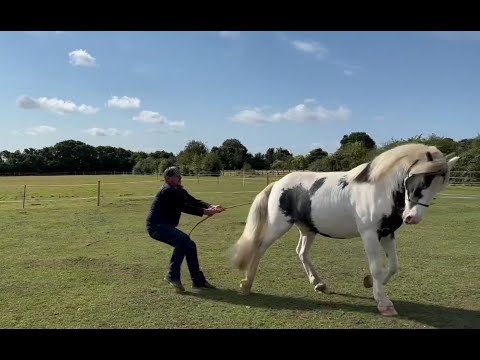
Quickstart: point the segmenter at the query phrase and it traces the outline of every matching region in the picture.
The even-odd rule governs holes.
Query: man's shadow
[[[229,289],[206,289],[190,293],[193,296],[204,298],[209,300],[253,307],[283,310],[294,310],[315,311],[324,309],[331,310],[335,310],[340,309],[345,311],[377,314],[373,298],[334,292],[323,297],[318,300],[314,300],[288,296],[281,296],[268,294],[252,293],[247,296],[240,295],[238,291]],[[424,304],[406,301],[396,300],[394,304],[400,318],[412,320],[436,328],[451,328],[455,329],[472,328],[480,329],[480,311],[451,308],[437,305]],[[340,298],[355,298],[371,300],[372,304],[368,305],[348,303],[337,300]]]

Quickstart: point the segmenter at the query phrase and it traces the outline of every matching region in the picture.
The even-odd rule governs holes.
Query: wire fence
[[[0,178],[0,208],[4,205],[9,205],[16,208],[57,202],[90,201],[100,207],[104,201],[153,198],[164,181],[160,174],[151,175],[114,174],[108,175],[73,176],[67,175],[45,177],[20,176]],[[198,194],[222,194],[257,193],[268,184],[281,178],[292,171],[284,170],[256,170],[251,172],[241,171],[227,171],[221,176],[214,176],[210,173],[200,173],[195,176],[183,176],[184,184]],[[452,171],[450,184],[456,186],[480,186],[480,172],[470,171]],[[475,194],[466,198],[476,198]],[[191,184],[198,184],[193,188]]]

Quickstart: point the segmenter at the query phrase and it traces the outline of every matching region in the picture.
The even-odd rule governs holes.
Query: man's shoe
[[[216,289],[216,287],[211,284],[206,280],[205,281],[203,284],[199,285],[200,284],[194,284],[193,283],[192,288],[197,289]]]
[[[172,279],[168,276],[167,276],[163,279],[165,280],[171,285],[179,292],[185,292],[185,289],[180,280]]]

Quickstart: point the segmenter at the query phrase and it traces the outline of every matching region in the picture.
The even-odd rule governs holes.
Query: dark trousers
[[[195,242],[191,240],[189,236],[171,225],[162,224],[147,227],[149,235],[154,239],[162,242],[174,247],[173,253],[170,262],[170,266],[168,276],[174,280],[180,280],[180,275],[181,265],[185,257],[186,259],[192,282],[197,285],[203,285],[205,281],[204,273],[200,271],[196,245]]]

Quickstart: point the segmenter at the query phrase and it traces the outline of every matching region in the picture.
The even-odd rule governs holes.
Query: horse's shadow
[[[238,291],[227,289],[220,289],[212,290],[208,289],[190,293],[191,295],[211,300],[259,308],[313,311],[324,309],[331,310],[335,310],[340,309],[346,311],[378,314],[374,302],[373,298],[335,292],[331,294],[326,294],[318,300],[314,300],[296,297],[256,293],[252,293],[248,296],[241,296]],[[395,307],[400,314],[398,318],[412,320],[436,328],[449,328],[454,329],[473,328],[477,329],[480,328],[480,311],[450,308],[438,305],[424,304],[406,301],[394,300]],[[348,303],[338,300],[344,297],[371,300],[371,304],[366,305],[362,304]]]

